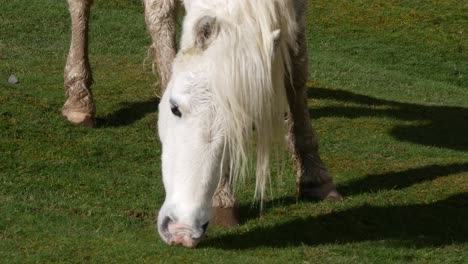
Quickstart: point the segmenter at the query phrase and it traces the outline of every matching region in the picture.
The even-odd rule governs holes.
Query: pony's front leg
[[[145,19],[147,27],[152,39],[151,49],[153,57],[153,67],[155,67],[159,76],[159,83],[161,94],[163,94],[169,81],[171,73],[171,68],[176,52],[176,38],[177,12],[179,4],[179,0],[144,0],[145,10]]]
[[[225,226],[223,227],[235,226],[239,224],[239,217],[238,210],[235,199],[229,179],[228,172],[222,178],[217,188],[213,197],[212,210],[212,214],[210,224],[217,226]]]
[[[297,195],[301,198],[317,200],[332,199],[340,199],[341,197],[336,189],[331,176],[320,158],[317,138],[314,130],[311,124],[307,104],[306,82],[308,74],[308,69],[305,22],[305,12],[308,8],[299,6],[298,9],[298,23],[299,27],[297,39],[298,43],[298,52],[292,57],[292,86],[290,80],[286,80],[288,102],[290,107],[290,112],[288,116],[289,128],[289,133],[288,137],[289,145],[295,163]],[[295,4],[302,5],[307,5],[307,1],[299,1]]]
[[[62,115],[70,122],[88,127],[92,127],[94,123],[95,108],[91,91],[92,78],[90,65],[88,57],[88,24],[90,9],[92,4],[92,0],[68,0],[68,5],[72,23],[71,30],[71,44],[64,72],[64,83],[66,100],[62,109]]]

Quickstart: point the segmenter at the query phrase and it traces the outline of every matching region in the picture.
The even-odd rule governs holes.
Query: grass
[[[94,71],[94,92],[97,106],[99,127],[91,130],[72,126],[61,120],[60,109],[63,102],[62,74],[69,41],[69,20],[65,1],[40,0],[34,1],[3,1],[0,16],[0,255],[3,263],[52,262],[134,263],[139,262],[184,263],[252,263],[312,263],[321,262],[344,263],[466,263],[468,256],[468,79],[467,3],[457,0],[419,1],[354,0],[350,1],[311,1],[309,16],[310,110],[320,141],[322,155],[346,199],[341,202],[296,202],[292,167],[287,163],[282,173],[283,181],[275,183],[264,213],[259,217],[257,208],[251,207],[252,185],[240,186],[246,191],[238,192],[243,217],[241,226],[233,229],[211,228],[207,239],[195,250],[166,246],[158,238],[154,223],[157,210],[164,198],[160,175],[160,146],[155,135],[157,115],[155,76],[142,64],[150,41],[145,32],[142,4],[137,0],[95,1],[92,18],[90,56]],[[12,85],[5,82],[12,73],[18,76],[20,84]]]

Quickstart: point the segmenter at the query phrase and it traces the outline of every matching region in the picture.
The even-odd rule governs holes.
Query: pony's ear
[[[195,46],[200,48],[201,50],[205,50],[213,40],[216,36],[218,32],[218,24],[215,17],[209,16],[203,16],[197,23],[195,27]]]
[[[279,46],[281,37],[281,34],[280,29],[277,29],[272,32],[273,42],[273,46],[275,50],[278,46]]]

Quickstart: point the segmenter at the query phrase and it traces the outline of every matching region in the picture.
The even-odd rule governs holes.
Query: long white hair
[[[293,0],[252,0],[246,1],[229,1],[229,8],[216,9],[223,14],[216,14],[220,26],[216,41],[218,45],[206,50],[219,57],[213,70],[209,85],[212,92],[212,99],[216,108],[218,119],[215,125],[219,125],[223,128],[225,135],[225,155],[229,160],[228,164],[232,181],[236,182],[246,175],[247,161],[252,148],[256,154],[256,196],[263,200],[266,185],[270,176],[270,159],[273,147],[278,144],[284,144],[285,128],[285,114],[288,109],[285,84],[287,74],[291,75],[291,52],[296,52],[296,33],[297,27]],[[256,144],[252,144],[252,138],[256,138]]]

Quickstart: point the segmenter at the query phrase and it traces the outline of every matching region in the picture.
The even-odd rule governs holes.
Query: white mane
[[[255,147],[256,159],[256,194],[263,198],[266,184],[270,176],[270,154],[275,144],[284,144],[285,126],[284,115],[287,111],[287,105],[285,83],[285,76],[290,73],[290,52],[295,50],[296,21],[293,0],[186,0],[185,4],[187,9],[192,9],[185,23],[192,23],[190,15],[194,20],[204,15],[215,16],[220,25],[217,38],[206,51],[210,57],[215,58],[210,77],[209,87],[219,120],[215,125],[219,125],[225,134],[225,156],[229,158],[229,167],[232,179],[236,182],[239,178],[244,176],[246,171],[249,148]],[[182,38],[182,51],[187,43],[192,43],[190,32]],[[280,30],[280,40],[275,44],[273,31]],[[252,144],[252,138],[256,138],[256,144]]]

